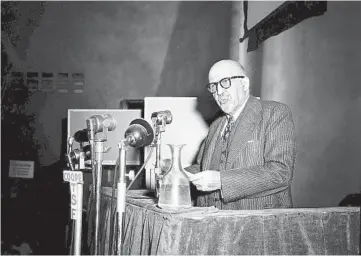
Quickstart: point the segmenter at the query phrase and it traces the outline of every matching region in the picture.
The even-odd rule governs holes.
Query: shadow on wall
[[[247,63],[245,67],[247,74],[250,79],[250,94],[256,97],[260,97],[261,95],[262,83],[263,63],[263,48],[259,48],[257,51],[253,51],[253,52],[248,54],[252,57],[247,58]]]
[[[218,113],[219,109],[211,95],[209,95],[206,89],[206,85],[208,81],[208,73],[209,69],[216,61],[230,57],[231,22],[232,18],[232,2],[181,2],[179,6],[177,19],[175,24],[166,55],[158,89],[156,96],[163,97],[169,96],[178,97],[188,97],[195,96],[199,98],[198,110],[209,125]]]

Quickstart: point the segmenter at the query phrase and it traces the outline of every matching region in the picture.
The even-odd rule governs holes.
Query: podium
[[[129,191],[126,204],[126,210],[123,231],[123,243],[122,255],[153,255],[157,254],[164,255],[206,255],[213,254],[220,255],[265,254],[299,255],[304,254],[360,254],[360,209],[355,207],[317,208],[270,209],[264,210],[222,210],[212,207],[194,207],[188,210],[177,212],[168,212],[157,207],[154,199],[147,196],[145,191]],[[102,191],[101,220],[101,234],[100,253],[109,255],[110,229],[110,222],[111,188],[104,187]],[[92,222],[89,221],[88,247],[93,245]],[[88,209],[89,219],[93,219],[94,211],[94,205],[90,202]]]

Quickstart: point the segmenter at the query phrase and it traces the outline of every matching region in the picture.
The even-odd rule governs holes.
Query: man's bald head
[[[212,65],[209,72],[209,80],[211,80],[211,76],[215,76],[218,74],[222,74],[223,76],[227,75],[231,76],[240,75],[247,76],[246,72],[244,68],[240,63],[233,60],[226,59],[228,60],[223,60],[219,61]]]
[[[234,113],[245,101],[249,94],[249,80],[246,73],[244,68],[240,63],[233,60],[222,60],[215,63],[211,68],[208,75],[209,83],[218,83],[217,87],[217,91],[213,93],[213,96],[220,107],[225,113],[230,114]],[[221,81],[231,84],[229,88],[223,88],[220,84]]]

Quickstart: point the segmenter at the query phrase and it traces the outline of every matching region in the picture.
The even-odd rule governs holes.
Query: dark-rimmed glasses
[[[246,77],[244,76],[234,76],[230,77],[227,77],[222,79],[218,82],[210,83],[207,85],[207,90],[211,93],[213,94],[214,93],[218,90],[218,83],[222,88],[226,89],[230,88],[231,84],[231,80],[234,79],[241,78],[241,79]]]

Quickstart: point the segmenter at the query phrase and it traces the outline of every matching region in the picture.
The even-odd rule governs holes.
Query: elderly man
[[[243,67],[237,62],[230,60],[223,60],[214,64],[209,71],[209,82],[207,89],[213,96],[219,106],[225,114],[214,121],[210,127],[209,132],[199,151],[196,164],[186,168],[188,174],[191,181],[198,189],[197,206],[215,206],[220,209],[232,210],[278,208],[285,208],[292,207],[291,193],[290,188],[295,162],[295,130],[290,109],[284,104],[278,102],[259,100],[249,94],[250,82]]]

